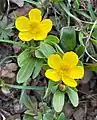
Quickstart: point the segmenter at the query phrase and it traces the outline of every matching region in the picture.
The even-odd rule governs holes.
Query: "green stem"
[[[24,48],[28,47],[26,46],[28,45],[23,44],[25,43],[13,41],[11,40],[0,40],[0,42],[4,43],[15,44]]]
[[[44,87],[34,86],[22,86],[9,84],[6,84],[6,86],[17,89],[30,90],[45,90],[46,87],[42,86]]]

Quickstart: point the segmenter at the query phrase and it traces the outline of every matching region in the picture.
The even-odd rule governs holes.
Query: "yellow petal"
[[[49,19],[45,19],[43,20],[42,20],[40,24],[40,28],[47,33],[51,31],[52,27],[52,21]]]
[[[68,65],[72,67],[77,65],[78,61],[78,55],[75,53],[71,51],[72,52],[66,52],[63,56],[63,61],[68,64]]]
[[[72,87],[76,87],[77,86],[77,82],[73,79],[67,76],[63,75],[62,78],[62,80],[64,83],[65,84],[68,86]]]
[[[31,9],[29,12],[29,18],[32,22],[33,21],[35,20],[40,22],[42,18],[41,13],[41,11],[39,9],[35,8],[36,9]]]
[[[61,68],[63,64],[62,65],[62,60],[60,56],[57,54],[53,54],[49,56],[48,59],[48,64],[51,68],[56,69],[57,69]]]
[[[48,69],[47,71],[46,69],[45,76],[49,79],[50,79],[54,81],[59,81],[60,80],[60,76],[57,71],[56,71],[52,69]]]
[[[43,40],[47,37],[47,33],[43,31],[39,30],[38,29],[38,33],[36,28],[36,31],[34,28],[34,33],[35,31],[37,32],[33,34],[33,39],[36,40]],[[33,32],[33,31],[32,30],[32,32]]]
[[[16,19],[15,25],[16,27],[19,31],[28,31],[30,26],[30,21],[27,17],[23,16],[19,17]]]
[[[28,31],[29,32],[20,32],[19,34],[19,38],[23,41],[29,41],[33,39],[33,34]]]
[[[84,68],[81,66],[76,66],[71,69],[69,74],[71,78],[75,79],[79,79],[83,77],[84,75]]]

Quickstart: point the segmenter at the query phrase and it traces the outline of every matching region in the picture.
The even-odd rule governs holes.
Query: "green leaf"
[[[72,90],[75,90],[73,91],[78,92],[77,88],[72,88]]]
[[[92,34],[92,35],[97,41],[97,30],[96,28]]]
[[[70,51],[74,49],[76,45],[76,34],[74,29],[72,28],[67,28],[63,27],[61,30],[60,37],[60,41],[61,39],[60,45],[64,51]]]
[[[21,67],[27,64],[28,60],[31,59],[31,54],[29,49],[27,49],[23,51],[18,57],[17,62],[18,60],[18,65]]]
[[[7,18],[5,15],[2,20],[0,22],[0,39],[8,40],[10,36],[14,35],[13,34],[12,31],[12,28],[8,28],[7,25],[8,27],[7,23],[8,25],[7,21],[8,23]]]
[[[58,44],[54,43],[55,48],[58,53],[63,54],[65,53],[63,51]]]
[[[42,69],[43,67],[43,70],[47,71],[45,70],[49,69],[51,68],[47,65],[49,64],[43,64]]]
[[[26,107],[32,111],[33,111],[33,104],[29,96],[28,95],[24,93],[23,97],[22,95],[22,100],[21,101]]]
[[[56,93],[55,92],[58,88],[58,83],[57,85],[52,87],[51,90],[52,93]]]
[[[53,114],[49,112],[49,113],[44,114],[43,116],[43,120],[53,120]]]
[[[79,103],[78,93],[72,89],[73,88],[68,87],[67,92],[68,95],[70,100],[74,107],[77,107]]]
[[[38,50],[35,51],[35,56],[38,58],[45,58],[45,57],[42,52],[38,49]]]
[[[23,120],[34,120],[33,117],[33,116],[25,114],[24,115]]]
[[[27,60],[26,64],[21,67],[17,75],[17,82],[20,83],[26,82],[29,78],[33,72],[35,64],[35,60],[32,56],[32,58]]]
[[[76,52],[79,57],[85,52],[85,47],[83,45],[79,45],[76,49]]]
[[[83,41],[84,36],[82,32],[80,30],[79,35],[79,40],[80,44],[84,46],[84,42]]]
[[[88,70],[92,71],[97,72],[97,63],[93,63],[95,64],[87,64],[85,67],[86,70]]]
[[[65,0],[63,0],[51,0],[54,2],[61,2]]]
[[[77,13],[81,15],[90,20],[91,20],[91,17],[87,14],[89,13],[85,13],[87,12],[83,10],[76,10]]]
[[[75,5],[76,9],[79,9],[79,0],[75,0]]]
[[[95,45],[97,45],[97,40],[91,39],[90,41]]]
[[[8,23],[7,18],[7,16],[4,16],[2,20],[1,22],[0,20],[0,27],[2,28],[6,28],[7,26],[7,21]]]
[[[55,87],[57,84],[58,83],[51,80],[49,80],[48,84],[48,88],[46,90],[45,94],[43,98],[44,99],[50,94],[54,86]]]
[[[55,43],[59,43],[59,40],[57,36],[52,35],[48,35],[45,39],[44,42],[49,44],[52,45]]]
[[[55,82],[51,80],[49,80],[48,84],[48,88],[51,89],[52,87],[57,85],[57,82]]]
[[[97,19],[95,15],[94,11],[92,7],[93,7],[91,3],[89,1],[88,4],[88,10],[93,21],[95,21]]]
[[[59,115],[58,120],[67,120],[67,119],[64,113],[63,112]]]
[[[43,54],[47,59],[48,57],[48,56],[56,52],[52,46],[46,43],[42,42],[40,44],[40,49],[39,49]]]
[[[39,74],[43,65],[43,62],[45,62],[41,59],[36,59],[35,62],[35,66],[32,77],[33,79],[37,77]]]
[[[61,112],[63,108],[64,104],[65,97],[64,92],[62,92],[58,90],[54,93],[53,100],[53,106],[56,112]]]
[[[42,113],[40,112],[38,112],[38,116],[33,117],[36,119],[34,120],[43,120],[42,117]]]
[[[31,110],[27,110],[26,109],[25,114],[33,116],[31,115],[33,115],[33,111]]]

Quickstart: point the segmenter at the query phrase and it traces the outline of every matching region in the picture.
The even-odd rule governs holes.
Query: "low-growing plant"
[[[61,21],[60,16],[59,19],[59,24],[56,20],[57,25],[53,23],[51,19],[42,19],[42,13],[40,9],[36,8],[30,10],[28,14],[28,17],[22,16],[16,18],[15,26],[19,31],[18,37],[22,42],[18,41],[20,42],[8,41],[0,40],[0,42],[6,42],[19,45],[24,48],[23,49],[23,50],[17,58],[17,61],[19,68],[16,79],[16,82],[22,85],[13,85],[7,84],[1,81],[1,86],[2,88],[9,87],[15,88],[22,89],[20,100],[27,108],[26,112],[25,110],[24,120],[63,120],[67,119],[63,111],[64,106],[67,102],[71,102],[74,107],[77,107],[79,103],[78,91],[76,87],[80,84],[80,80],[84,77],[84,72],[85,68],[89,70],[96,71],[97,71],[97,63],[96,57],[94,52],[94,54],[88,49],[89,44],[93,45],[97,47],[97,37],[96,33],[97,29],[97,19],[96,21],[94,12],[92,15],[92,8],[90,3],[89,9],[90,17],[87,13],[83,12],[79,8],[79,1],[77,0],[75,2],[75,11],[73,11],[70,7],[70,0],[66,3],[61,0],[51,0],[49,3],[54,5],[56,7],[52,8],[58,13],[55,14],[57,19],[59,13],[60,14],[65,14],[66,12],[65,18],[66,16],[66,21],[68,25],[67,27],[63,27],[66,25],[61,24],[62,27],[57,28]],[[33,103],[30,98],[25,92],[26,89],[33,90],[42,90],[46,92],[42,96],[42,109],[36,108],[39,110],[35,112],[33,105]],[[40,74],[40,72],[44,72],[43,78],[44,76],[47,82],[47,86],[28,86],[28,82],[33,80],[37,78]],[[80,20],[77,16],[77,15],[74,16],[71,12],[71,11],[81,14],[91,21],[87,22],[90,24],[89,25],[88,27],[86,21]],[[77,28],[75,26],[73,27],[70,26],[70,17],[77,21],[79,25]],[[53,26],[55,27],[58,33],[58,36],[53,34],[50,32]],[[86,29],[91,32],[89,32],[87,38]],[[48,105],[48,97],[50,97],[50,102]],[[87,63],[86,59],[90,59],[91,60]],[[84,27],[83,25],[83,21],[86,25]],[[92,49],[94,49],[93,47],[92,45]]]

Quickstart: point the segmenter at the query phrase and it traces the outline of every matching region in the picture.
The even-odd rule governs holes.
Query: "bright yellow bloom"
[[[75,87],[77,86],[77,82],[73,79],[81,79],[83,77],[84,73],[84,68],[81,66],[77,66],[79,60],[77,54],[71,51],[72,52],[67,52],[63,55],[62,59],[58,54],[53,54],[48,57],[48,65],[53,69],[50,69],[46,70],[45,76],[50,79],[56,82],[57,81],[62,80],[65,85],[66,83],[66,85],[71,87]]]
[[[17,18],[15,23],[16,27],[20,32],[19,33],[19,38],[23,41],[29,41],[33,39],[36,40],[44,40],[46,37],[49,31],[50,32],[52,28],[52,21],[50,19],[46,19],[42,20],[42,15],[40,14],[42,14],[40,10],[36,8],[35,9],[31,9],[29,12],[29,20],[27,17],[23,16],[21,16]]]

